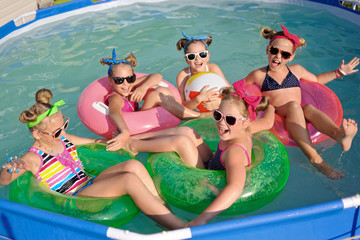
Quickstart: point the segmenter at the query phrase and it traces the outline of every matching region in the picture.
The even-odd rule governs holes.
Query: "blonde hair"
[[[191,45],[192,43],[201,42],[204,44],[205,48],[206,46],[203,41],[207,44],[207,46],[211,46],[210,45],[212,41],[212,35],[207,35],[210,39],[197,40],[193,39],[194,40],[189,40],[185,38],[180,39],[176,44],[177,50],[179,51],[185,47],[186,46],[186,48],[184,50],[185,53],[187,53],[187,50],[190,44]],[[189,43],[187,42],[190,41]]]
[[[19,120],[20,122],[25,123],[36,121],[37,117],[52,107],[51,103],[50,105],[50,101],[53,97],[53,96],[52,92],[48,89],[41,89],[36,92],[35,98],[36,102],[30,109],[22,111],[19,116]],[[34,128],[39,129],[43,129],[47,126],[41,122],[40,123],[34,126]]]
[[[284,32],[282,31],[277,31],[272,29],[268,27],[265,27],[261,29],[260,34],[261,35],[266,39],[270,39],[276,36],[285,36]],[[306,41],[302,38],[298,36],[300,46],[298,47],[304,46],[306,43]]]
[[[222,100],[227,100],[231,101],[235,103],[239,111],[243,117],[248,118],[250,117],[250,114],[248,110],[248,106],[246,102],[242,98],[235,95],[233,94],[236,93],[235,89],[231,87],[226,87],[221,89],[221,92]],[[256,113],[266,110],[269,104],[269,97],[267,96],[263,96],[260,102],[255,110]]]
[[[125,58],[118,61],[124,60],[130,63],[132,68],[136,67],[137,65],[137,60],[133,53],[132,52]],[[100,64],[109,66],[113,63],[109,62],[105,62],[103,59],[103,58],[106,59],[111,60],[113,59],[108,57],[104,57],[100,59]],[[111,75],[113,71],[114,66],[115,67],[117,67],[123,65],[129,65],[125,62],[121,62],[121,63],[114,64],[111,70]]]

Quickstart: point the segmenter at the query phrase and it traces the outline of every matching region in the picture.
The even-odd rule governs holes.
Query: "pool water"
[[[63,114],[70,117],[69,133],[92,138],[97,137],[83,126],[76,113],[76,104],[79,96],[85,87],[94,80],[106,75],[108,69],[99,63],[100,57],[111,56],[112,47],[117,49],[118,58],[122,58],[132,51],[138,59],[137,72],[151,73],[160,72],[166,80],[176,85],[176,75],[186,65],[182,51],[177,52],[175,44],[182,37],[181,30],[189,35],[210,34],[214,37],[210,47],[211,61],[219,65],[230,83],[243,78],[251,71],[267,64],[265,48],[268,41],[259,36],[260,29],[265,25],[280,31],[280,23],[307,41],[307,45],[298,51],[292,63],[300,64],[313,73],[317,74],[336,69],[343,58],[347,62],[360,54],[360,28],[352,23],[334,16],[325,11],[280,3],[266,3],[254,1],[221,1],[211,0],[197,3],[186,1],[168,1],[160,3],[138,3],[97,12],[73,16],[61,21],[50,23],[34,29],[0,45],[0,98],[2,102],[0,109],[0,140],[1,164],[5,163],[7,156],[20,156],[25,153],[33,140],[26,127],[18,121],[18,116],[21,111],[30,107],[34,102],[34,93],[41,88],[50,88],[55,96],[53,102],[63,99],[68,103],[61,108]],[[298,148],[287,147],[291,166],[289,180],[283,191],[272,203],[257,211],[243,216],[217,217],[213,222],[311,205],[350,196],[360,192],[360,163],[359,134],[354,139],[351,150],[343,154],[339,146],[331,139],[315,146],[321,155],[331,166],[340,170],[346,175],[343,179],[336,181],[329,180],[313,168]],[[360,95],[360,72],[334,81],[327,84],[337,95],[342,103],[345,117],[360,120],[360,112],[358,106]],[[142,233],[158,232],[162,229],[154,222],[141,213],[121,228]],[[184,220],[194,219],[196,215],[173,207],[173,212]],[[0,186],[0,198],[8,198],[9,186]],[[141,153],[138,158],[145,163],[147,154]]]

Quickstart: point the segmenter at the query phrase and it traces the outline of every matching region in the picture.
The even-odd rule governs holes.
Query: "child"
[[[72,196],[87,197],[118,197],[124,195],[129,194],[135,203],[144,213],[163,225],[171,229],[175,229],[184,227],[185,223],[172,214],[159,200],[159,196],[151,179],[147,171],[141,163],[133,159],[110,167],[102,172],[95,178],[87,175],[78,156],[74,145],[79,145],[97,142],[101,142],[101,139],[97,140],[79,137],[66,133],[65,131],[69,123],[69,118],[62,115],[58,107],[66,103],[60,101],[51,106],[50,101],[52,95],[51,91],[47,89],[41,89],[36,94],[36,103],[28,110],[23,111],[19,117],[20,121],[27,124],[34,138],[34,142],[29,151],[22,156],[20,160],[16,163],[11,162],[4,165],[0,173],[0,185],[7,185],[27,171],[31,171],[34,175],[41,183],[55,180],[51,176],[57,175],[62,177],[56,179],[58,185],[51,184],[49,189],[55,192],[61,193]],[[53,159],[44,166],[44,161],[49,158]],[[52,170],[45,176],[42,172]],[[65,167],[50,168],[57,165]],[[18,167],[18,171],[12,171],[10,170]],[[52,175],[48,178],[50,172]],[[61,187],[57,187],[60,183]]]
[[[212,36],[210,35],[189,36],[182,32],[184,37],[178,41],[176,45],[178,50],[184,49],[184,56],[186,63],[189,65],[178,73],[176,80],[178,89],[183,100],[183,104],[187,107],[194,110],[202,101],[204,107],[211,111],[219,106],[221,100],[218,98],[219,92],[214,88],[209,89],[209,85],[203,87],[199,94],[193,99],[189,101],[185,101],[184,90],[185,86],[188,79],[193,75],[200,72],[213,72],[224,78],[228,86],[230,86],[223,73],[219,67],[216,64],[208,62],[210,55],[208,48],[212,41]]]
[[[177,152],[182,160],[191,166],[202,168],[206,167],[203,163],[207,163],[213,154],[207,145],[194,129],[187,127],[176,127],[148,133],[140,134],[135,136],[131,136],[123,148],[135,155],[139,152]],[[265,96],[266,97],[247,96],[245,93],[246,87],[246,82],[244,78],[233,85],[237,92],[236,94],[247,101],[247,105],[252,105],[257,106],[261,99],[261,103],[258,108],[248,107],[249,117],[249,130],[251,134],[262,130],[267,130],[273,127],[275,114],[274,113],[274,107],[269,102],[269,98]],[[257,112],[264,111],[261,118],[256,118]]]
[[[153,91],[149,92],[144,99],[145,94],[147,93],[148,89],[160,83],[162,76],[159,74],[151,74],[143,77],[137,78],[133,69],[137,64],[135,56],[131,53],[127,58],[120,60],[116,60],[116,55],[115,50],[113,48],[112,59],[107,58],[103,58],[100,60],[101,64],[109,66],[108,73],[108,78],[113,90],[106,98],[109,106],[109,115],[112,122],[117,126],[118,130],[114,132],[113,136],[114,138],[108,141],[107,150],[112,151],[122,148],[128,140],[130,133],[122,115],[123,111],[129,112],[138,110],[138,101],[145,100],[142,106],[141,110],[149,109],[158,106],[162,106],[181,119],[190,118],[196,118],[202,116],[206,116],[206,114],[193,111],[184,107],[183,105],[177,102],[175,98],[167,88],[162,87],[158,87]]]
[[[207,169],[216,170],[226,170],[227,185],[221,191],[216,198],[198,217],[191,221],[188,225],[193,226],[207,224],[207,222],[228,208],[238,199],[242,192],[245,183],[246,175],[245,166],[250,166],[251,162],[252,144],[252,140],[251,133],[255,132],[249,128],[253,113],[257,111],[262,111],[266,109],[268,105],[268,99],[260,97],[249,98],[241,96],[243,91],[242,86],[234,85],[236,92],[232,87],[223,89],[221,93],[223,97],[219,109],[213,111],[213,117],[215,121],[220,140],[218,147],[213,157],[205,160],[204,163]]]
[[[321,157],[316,151],[311,141],[306,124],[308,120],[319,131],[327,135],[337,141],[340,145],[343,151],[348,151],[351,146],[352,140],[357,132],[357,125],[355,121],[351,119],[343,119],[342,125],[341,129],[325,114],[310,105],[301,106],[301,92],[299,79],[303,78],[307,80],[324,84],[342,76],[359,71],[355,68],[359,63],[359,58],[355,57],[350,62],[346,64],[342,61],[339,68],[334,71],[320,74],[316,76],[298,64],[292,65],[286,65],[294,59],[296,48],[306,44],[305,40],[295,35],[290,34],[285,27],[281,26],[283,30],[278,32],[265,27],[261,31],[263,37],[270,40],[269,44],[266,49],[268,57],[268,66],[256,70],[250,73],[246,78],[248,84],[256,83],[260,88],[263,94],[270,97],[270,103],[276,108],[276,113],[285,118],[286,128],[292,138],[304,153],[314,167],[331,179],[338,179],[343,177],[342,173],[330,167]]]
[[[245,183],[246,175],[245,166],[249,166],[251,162],[251,155],[252,143],[251,134],[257,131],[265,130],[264,124],[262,130],[260,125],[256,124],[254,129],[249,125],[257,121],[253,121],[257,111],[265,111],[269,105],[269,101],[268,97],[244,96],[246,86],[245,82],[242,81],[234,84],[235,91],[232,87],[223,89],[221,94],[223,98],[219,107],[220,108],[213,111],[213,117],[216,122],[216,127],[218,131],[220,142],[217,150],[214,155],[209,148],[196,131],[188,127],[182,127],[162,130],[158,132],[147,133],[131,137],[129,143],[130,147],[136,150],[141,147],[143,151],[154,152],[168,152],[170,147],[174,147],[173,151],[176,151],[184,162],[194,167],[205,168],[213,170],[226,170],[227,185],[221,191],[214,201],[195,219],[188,224],[188,226],[194,226],[206,224],[213,218],[228,208],[238,199],[242,192]],[[174,146],[183,147],[183,149],[177,148]],[[271,116],[271,110],[268,114]]]

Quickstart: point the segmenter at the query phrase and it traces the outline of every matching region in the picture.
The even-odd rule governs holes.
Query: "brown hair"
[[[248,109],[247,103],[241,98],[233,94],[234,93],[236,92],[234,88],[230,87],[226,87],[221,89],[221,95],[223,98],[223,100],[229,100],[235,103],[236,103],[237,106],[239,111],[244,117],[248,118],[250,115]],[[267,96],[263,96],[260,102],[255,110],[256,113],[266,110],[269,104],[269,97]]]
[[[212,35],[206,35],[211,39],[197,40],[189,40],[185,38],[180,39],[177,43],[176,46],[178,51],[179,51],[185,47],[186,45],[186,49],[184,49],[184,52],[187,52],[188,47],[193,43],[200,42],[204,41],[209,47],[212,41]]]
[[[125,60],[130,63],[132,68],[136,67],[137,63],[137,60],[133,53],[132,52],[125,58],[118,61]],[[104,58],[105,59],[112,60],[112,58],[104,57],[100,59],[100,63],[103,65],[107,65],[109,66],[113,63],[106,62],[102,59]],[[122,63],[114,64],[112,69],[111,70],[111,75],[113,71],[113,68],[121,65],[128,65],[127,63],[123,62]]]
[[[48,89],[41,89],[36,92],[35,98],[36,102],[30,109],[22,111],[19,116],[19,118],[20,122],[25,123],[36,121],[37,117],[52,107],[51,103],[50,105],[50,101],[53,97],[53,96],[52,92]],[[40,123],[34,126],[34,128],[40,129],[44,129],[45,128],[41,122]]]
[[[260,34],[266,39],[270,39],[276,36],[285,36],[284,32],[282,31],[277,31],[272,29],[268,27],[265,27],[261,29]],[[304,46],[306,43],[306,41],[302,38],[298,36],[300,46],[298,47]]]

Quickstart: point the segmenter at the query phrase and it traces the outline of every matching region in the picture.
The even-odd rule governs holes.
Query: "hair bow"
[[[188,43],[193,40],[199,40],[203,42],[205,45],[207,49],[208,47],[208,46],[206,42],[203,40],[208,39],[212,39],[209,36],[205,35],[189,36],[183,31],[182,30],[182,34],[184,38],[188,40],[184,46],[184,52],[185,54],[185,50]]]
[[[53,106],[43,113],[38,116],[36,120],[32,122],[28,122],[27,124],[29,128],[31,128],[40,123],[45,117],[50,116],[58,112],[58,107],[64,105],[65,103],[65,101],[64,100],[60,100],[56,102],[55,102]]]
[[[299,38],[296,35],[292,34],[290,34],[286,28],[284,26],[280,25],[283,30],[285,36],[278,35],[273,37],[272,39],[271,37],[270,44],[273,40],[281,38],[285,38],[289,39],[292,43],[294,48],[294,52],[298,46],[299,48],[300,46]]]
[[[247,104],[248,112],[249,110],[250,119],[252,122],[255,118],[256,120],[256,113],[255,111],[262,98],[262,96],[252,96],[246,95],[246,79],[242,79],[234,83],[233,86],[236,92],[236,96],[237,96],[243,99]]]
[[[110,60],[111,59],[102,58],[103,61],[107,63],[111,63],[111,65],[109,66],[108,73],[109,77],[111,72],[113,66],[115,65],[113,64],[126,63],[128,64],[133,68],[130,62],[126,61],[125,59],[121,60],[116,60],[116,55],[115,48],[113,48],[112,53],[112,59]]]

